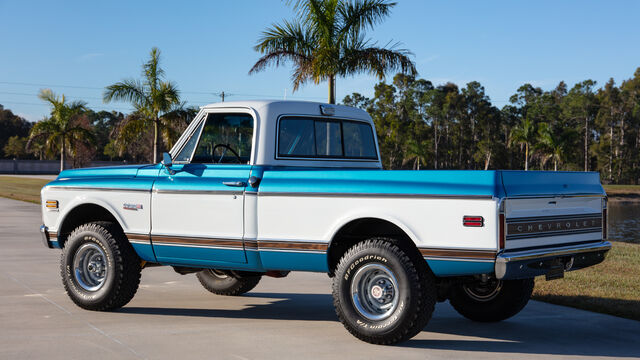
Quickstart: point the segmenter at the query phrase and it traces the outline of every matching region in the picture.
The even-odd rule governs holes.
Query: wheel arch
[[[84,201],[84,202],[76,204],[61,217],[58,227],[58,238],[59,246],[63,248],[69,234],[77,227],[88,222],[99,221],[108,221],[114,223],[124,232],[125,227],[123,224],[122,220],[107,204],[91,201]]]
[[[416,244],[415,235],[408,229],[395,219],[375,216],[364,216],[351,219],[342,224],[333,234],[328,245],[327,254],[327,263],[329,271],[329,275],[333,276],[334,271],[341,257],[350,247],[363,240],[373,237],[388,237],[396,240],[399,246],[403,248],[413,258],[423,259]],[[425,260],[424,264],[428,266]]]

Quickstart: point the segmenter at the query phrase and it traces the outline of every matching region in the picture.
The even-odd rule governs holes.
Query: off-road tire
[[[98,311],[107,311],[117,309],[127,304],[134,296],[139,286],[141,274],[141,263],[139,258],[123,233],[116,225],[110,222],[93,222],[81,225],[71,232],[64,246],[61,258],[61,275],[63,285],[68,295],[75,304],[84,309]],[[79,284],[74,273],[74,257],[78,249],[85,244],[95,244],[102,250],[106,258],[106,274],[102,285],[97,291],[87,291]]]
[[[376,344],[394,344],[411,338],[423,330],[430,319],[434,309],[437,293],[434,276],[422,258],[402,249],[394,239],[384,238],[372,238],[356,244],[344,253],[338,264],[333,281],[333,293],[334,305],[338,318],[349,332],[356,337],[366,342]],[[352,282],[357,280],[358,271],[371,264],[375,266],[382,265],[391,272],[397,282],[397,294],[398,298],[397,307],[390,309],[386,318],[379,320],[373,320],[365,316],[357,309],[352,296]]]
[[[462,285],[458,285],[452,288],[450,299],[450,303],[458,313],[471,320],[481,322],[496,322],[504,320],[513,316],[520,312],[527,304],[531,296],[534,286],[534,278],[529,279],[515,280],[506,280],[502,281],[502,286],[498,293],[493,298],[484,301],[480,301],[468,294]]]
[[[261,279],[261,275],[234,276],[230,274],[226,274],[220,273],[213,269],[207,269],[196,273],[197,278],[204,288],[212,293],[219,295],[232,296],[238,296],[250,291],[255,288]]]

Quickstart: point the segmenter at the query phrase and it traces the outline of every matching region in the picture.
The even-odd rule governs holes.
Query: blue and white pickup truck
[[[562,277],[565,272],[601,263],[611,245],[606,240],[606,198],[597,173],[514,171],[383,171],[373,122],[366,112],[351,107],[292,101],[253,101],[205,105],[161,164],[66,170],[42,189],[43,239],[47,247],[62,249],[61,273],[67,294],[80,307],[92,310],[111,310],[128,304],[138,288],[142,268],[166,264],[182,274],[195,273],[205,289],[220,295],[240,295],[254,288],[262,276],[284,277],[289,271],[325,272],[333,278],[333,300],[339,320],[355,336],[370,343],[391,344],[411,338],[427,325],[437,301],[448,300],[461,315],[476,321],[499,321],[517,314],[528,303],[536,276],[545,275],[547,280]]]

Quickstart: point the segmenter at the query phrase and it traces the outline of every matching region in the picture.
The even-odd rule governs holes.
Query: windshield
[[[212,113],[207,115],[204,125],[197,130],[176,158],[177,161],[196,163],[248,164],[251,156],[254,121],[252,116],[248,114],[238,113]]]

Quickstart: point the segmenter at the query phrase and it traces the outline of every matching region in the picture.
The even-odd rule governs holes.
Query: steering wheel
[[[236,151],[231,148],[229,144],[218,144],[213,147],[211,155],[211,158],[214,163],[221,163],[227,151],[227,150],[231,151],[236,158],[237,162],[241,164],[242,162],[241,158],[240,157]],[[222,154],[218,160],[219,161],[215,161],[215,152],[218,147],[222,147],[225,149],[222,153]]]

